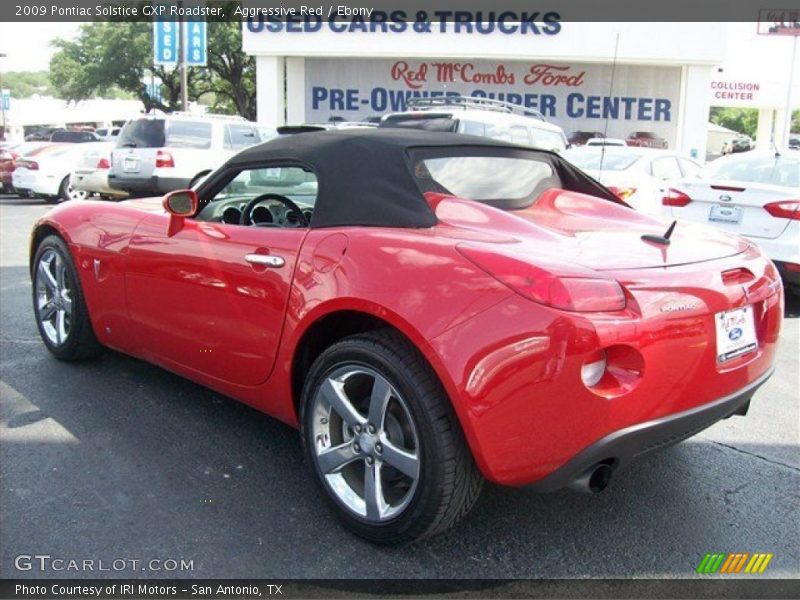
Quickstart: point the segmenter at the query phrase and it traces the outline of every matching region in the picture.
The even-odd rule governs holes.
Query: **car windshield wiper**
[[[137,146],[137,144],[132,142],[128,142],[128,143],[121,144],[120,147],[127,148],[136,148]]]

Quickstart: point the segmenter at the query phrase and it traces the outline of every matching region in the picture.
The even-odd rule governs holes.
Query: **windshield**
[[[711,163],[702,174],[704,178],[726,181],[767,184],[795,188],[800,186],[800,160],[791,157],[767,155],[757,156],[750,155],[742,157],[735,157],[720,159]]]
[[[621,152],[612,148],[614,147],[593,146],[570,149],[563,153],[564,158],[576,166],[584,170],[600,170],[602,161],[602,169],[605,171],[622,171],[630,167],[640,159],[642,155],[634,151],[626,150]]]
[[[414,174],[423,190],[448,194],[462,198],[515,208],[521,208],[532,204],[543,190],[554,187],[560,187],[560,182],[549,163],[539,160],[513,157],[493,156],[450,156],[422,159],[415,164]]]

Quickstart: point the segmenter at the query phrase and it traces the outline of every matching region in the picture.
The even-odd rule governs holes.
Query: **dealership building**
[[[257,68],[257,101],[259,121],[273,125],[324,122],[336,117],[355,121],[404,109],[408,97],[453,94],[483,96],[512,102],[540,111],[546,119],[559,125],[566,131],[607,131],[608,137],[625,138],[635,132],[651,132],[688,155],[705,157],[709,109],[712,105],[761,106],[738,99],[715,102],[714,93],[732,82],[725,69],[730,26],[717,23],[609,23],[561,22],[555,13],[544,13],[538,21],[509,20],[506,13],[480,21],[450,20],[419,22],[399,11],[325,21],[306,16],[287,23],[252,17],[243,24],[243,51],[255,57]],[[757,83],[758,73],[738,73],[734,86],[743,78],[746,84]],[[785,94],[760,94],[776,105],[785,100]],[[771,105],[772,119],[762,118],[762,127],[781,121]]]

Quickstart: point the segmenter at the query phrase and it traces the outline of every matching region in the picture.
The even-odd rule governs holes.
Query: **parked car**
[[[568,141],[571,146],[583,146],[590,140],[596,138],[604,138],[605,136],[604,132],[592,131],[574,131],[568,136]]]
[[[479,496],[483,480],[544,491],[568,487],[599,493],[619,469],[643,453],[675,443],[728,416],[745,414],[755,391],[772,373],[783,316],[782,286],[772,262],[746,240],[700,224],[680,224],[666,237],[664,224],[623,206],[617,197],[556,154],[492,140],[439,132],[366,128],[287,135],[237,153],[195,190],[177,190],[161,198],[63,204],[36,221],[31,239],[32,308],[43,343],[56,358],[72,361],[97,355],[104,345],[145,359],[247,403],[299,429],[319,493],[351,531],[379,543],[401,543],[443,531],[464,516]]]
[[[509,103],[486,98],[457,96],[429,98],[410,98],[407,104],[409,111],[390,114],[382,118],[379,127],[387,128],[419,129],[428,131],[451,132],[479,136],[547,150],[561,151],[567,148],[568,144],[565,134],[561,128],[544,120],[540,113]]]
[[[94,132],[83,130],[60,130],[52,133],[49,141],[56,143],[79,143],[96,142],[101,140]]]
[[[16,168],[18,160],[27,157],[36,155],[37,153],[53,146],[48,142],[23,142],[7,146],[5,150],[0,151],[0,186],[5,193],[12,193],[15,191],[13,185],[13,173]]]
[[[592,138],[588,140],[585,145],[588,146],[612,146],[623,147],[628,145],[625,140],[614,138],[606,138],[602,137],[600,138]]]
[[[25,137],[25,141],[36,142],[38,141],[49,142],[51,137],[54,132],[59,130],[59,128],[53,127],[39,127],[28,132]]]
[[[18,193],[32,197],[37,197],[58,202],[85,199],[87,195],[85,191],[77,190],[70,185],[70,175],[82,156],[85,149],[82,144],[57,144],[49,146],[33,156],[29,155],[16,161],[16,167],[12,176],[13,186]]]
[[[100,128],[95,131],[95,133],[101,140],[106,141],[116,141],[118,137],[122,127],[113,127],[111,128]]]
[[[88,195],[96,195],[106,199],[120,199],[128,197],[126,193],[112,188],[108,185],[108,175],[111,164],[111,155],[115,142],[96,142],[98,143],[86,144],[84,152],[70,175],[70,187],[77,192],[84,192]]]
[[[722,154],[730,154],[751,151],[754,147],[754,143],[752,139],[746,136],[743,136],[732,139],[730,142],[723,146]]]
[[[177,189],[190,187],[238,151],[261,141],[259,126],[238,117],[218,115],[193,115],[181,113],[162,115],[145,115],[129,121],[122,128],[112,158],[112,165],[107,179],[111,188],[133,195],[160,194]]]
[[[566,159],[609,188],[620,198],[637,210],[656,218],[663,214],[662,199],[671,180],[695,177],[702,168],[700,164],[689,158],[670,151],[636,147],[596,146],[588,144],[582,147],[569,149],[563,154]]]
[[[629,146],[649,148],[664,149],[668,149],[668,143],[666,140],[651,132],[637,131],[639,132],[632,132],[628,137],[626,141]]]
[[[673,183],[663,201],[668,217],[706,223],[747,238],[759,246],[775,263],[788,287],[796,293],[800,292],[800,157],[790,152],[779,154],[754,151],[720,158],[709,164],[699,177]]]

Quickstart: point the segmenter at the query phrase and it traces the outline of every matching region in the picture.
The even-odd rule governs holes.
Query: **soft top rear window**
[[[538,159],[534,156],[486,155],[417,156],[412,158],[414,175],[423,192],[438,192],[484,203],[507,210],[521,209],[531,206],[543,191],[552,188],[561,188],[561,182],[550,161]]]
[[[378,127],[387,128],[394,128],[415,129],[439,132],[457,132],[458,121],[447,115],[419,114],[417,115],[398,115],[390,116],[381,121]]]

